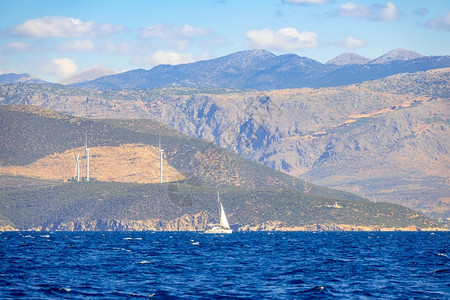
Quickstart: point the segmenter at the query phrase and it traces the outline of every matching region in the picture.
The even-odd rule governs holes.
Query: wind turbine
[[[160,183],[164,182],[163,181],[163,154],[164,150],[161,147],[161,138],[159,135],[159,145],[160,161]]]
[[[86,181],[89,181],[89,152],[90,150],[87,145],[87,136],[86,139],[85,149],[86,157]]]

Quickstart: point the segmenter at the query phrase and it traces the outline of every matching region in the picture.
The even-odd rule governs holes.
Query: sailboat
[[[226,216],[224,211],[223,206],[220,200],[219,192],[217,192],[217,194],[220,210],[220,220],[219,224],[209,224],[210,228],[209,228],[204,232],[206,233],[227,234],[228,234],[232,233],[232,229],[230,227]]]

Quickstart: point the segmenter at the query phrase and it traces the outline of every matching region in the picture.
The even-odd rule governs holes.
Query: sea
[[[1,232],[0,237],[0,299],[234,299],[450,299],[450,233],[445,232],[239,232],[227,235],[218,235],[193,232]]]

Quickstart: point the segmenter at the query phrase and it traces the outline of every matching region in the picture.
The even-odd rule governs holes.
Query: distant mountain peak
[[[33,75],[27,73],[19,74],[13,73],[9,73],[7,74],[1,74],[0,77],[0,83],[16,83],[37,84],[46,84],[49,82],[44,81]]]
[[[75,75],[71,77],[65,79],[57,83],[59,83],[65,85],[73,84],[76,83],[81,83],[97,79],[98,78],[105,76],[117,74],[117,72],[113,70],[102,68],[95,68],[88,70]]]
[[[392,50],[381,56],[369,62],[372,64],[382,64],[400,60],[409,60],[419,58],[424,56],[414,51],[407,50],[399,48]]]
[[[348,52],[342,54],[327,62],[326,64],[331,65],[336,65],[340,66],[349,65],[359,65],[368,63],[371,59],[362,56],[355,53],[348,53]]]
[[[235,55],[251,57],[272,57],[276,56],[272,53],[266,50],[262,49],[255,49],[251,50],[246,50],[240,51],[230,54],[231,55]]]
[[[276,57],[277,56],[267,50],[257,49],[255,50],[247,50],[241,51],[234,53],[218,58],[218,60],[228,61],[231,64],[236,64],[241,67],[245,67],[262,61]]]

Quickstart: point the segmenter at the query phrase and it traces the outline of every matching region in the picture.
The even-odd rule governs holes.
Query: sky
[[[105,68],[121,72],[134,69],[149,69],[160,64],[179,64],[220,57],[239,51],[253,49],[265,49],[277,55],[291,53],[311,58],[324,63],[345,52],[351,52],[374,59],[397,47],[414,51],[424,55],[450,55],[450,0],[394,0],[390,1],[322,0],[89,0],[0,0],[0,74],[11,73],[29,73],[47,81],[56,82],[92,68]]]

